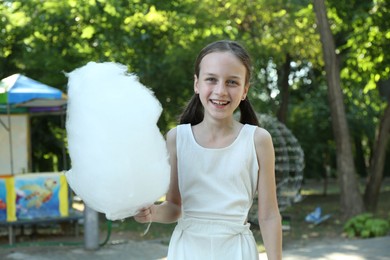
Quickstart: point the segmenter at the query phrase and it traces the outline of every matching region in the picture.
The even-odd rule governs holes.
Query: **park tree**
[[[389,96],[386,92],[390,72],[389,65],[389,50],[388,46],[390,37],[389,9],[390,5],[388,1],[377,0],[379,1],[354,1],[347,4],[340,1],[329,1],[333,15],[333,19],[339,29],[335,30],[336,35],[339,35],[338,49],[344,65],[341,71],[341,76],[344,82],[348,87],[343,90],[348,98],[346,102],[352,115],[350,122],[354,131],[355,149],[355,161],[365,165],[359,168],[365,167],[367,179],[364,194],[364,201],[366,209],[375,212],[378,204],[380,188],[383,180],[385,160],[388,151],[390,119]]]
[[[370,114],[371,118],[377,119],[372,123],[376,126],[372,135],[366,139],[371,139],[369,153],[367,157],[367,166],[366,164],[368,179],[364,193],[364,200],[366,209],[375,212],[379,201],[379,194],[383,178],[385,161],[387,148],[389,147],[390,127],[390,116],[389,95],[385,92],[390,88],[388,84],[390,76],[389,59],[390,51],[388,47],[390,40],[390,16],[389,12],[390,8],[390,3],[387,1],[380,0],[376,1],[367,1],[359,4],[361,7],[355,11],[354,16],[342,10],[349,10],[343,6],[337,8],[339,15],[351,25],[350,36],[341,49],[346,51],[345,63],[346,65],[342,71],[342,75],[347,82],[351,82],[358,87],[361,96],[365,102],[360,102],[358,111],[369,113],[374,110],[378,116],[374,117]]]
[[[364,196],[364,205],[367,210],[375,211],[378,203],[380,187],[382,183],[386,152],[388,145],[390,125],[390,111],[388,101],[379,97],[378,86],[385,83],[389,77],[388,60],[388,42],[389,37],[388,8],[386,1],[372,1],[345,3],[338,1],[329,1],[331,7],[328,13],[332,14],[333,26],[337,39],[337,46],[333,47],[326,42],[322,45],[328,45],[328,52],[324,51],[325,60],[335,53],[339,53],[337,58],[328,59],[328,64],[334,62],[331,67],[326,68],[327,73],[333,73],[333,78],[328,77],[328,81],[335,80],[339,81],[340,74],[344,84],[348,86],[343,88],[343,92],[348,98],[345,102],[352,117],[349,121],[352,126],[356,125],[354,133],[355,145],[355,156],[363,155],[356,162],[366,162],[368,181],[366,185]],[[327,13],[319,7],[325,8],[321,1],[314,1],[314,6],[317,6],[317,14],[322,10],[323,15]],[[349,201],[355,205],[357,200],[360,206],[359,194],[353,193]],[[367,152],[364,156],[362,143],[366,143]],[[351,142],[352,138],[343,137],[345,142]],[[341,63],[340,73],[334,68]],[[370,122],[369,127],[365,127],[365,122]],[[349,165],[351,165],[351,158],[348,158]],[[361,117],[368,118],[362,122]],[[350,172],[348,179],[353,177]],[[350,12],[353,7],[355,12]]]
[[[338,176],[340,185],[341,208],[346,219],[363,212],[364,208],[363,201],[359,189],[353,157],[347,120],[341,87],[339,63],[337,60],[335,44],[327,16],[327,11],[324,0],[314,0],[314,8],[317,18],[318,29],[321,36],[321,40],[325,64],[325,68],[328,85],[328,95],[332,119],[333,131],[336,143]]]

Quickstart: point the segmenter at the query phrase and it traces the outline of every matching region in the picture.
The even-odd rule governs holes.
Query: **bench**
[[[62,223],[67,222],[73,224],[75,229],[75,236],[77,237],[79,234],[79,223],[82,218],[83,220],[83,214],[81,213],[75,213],[71,215],[66,217],[52,217],[42,218],[26,219],[9,222],[5,221],[0,221],[0,226],[7,226],[8,228],[8,235],[9,245],[11,245],[15,244],[16,238],[15,240],[15,235],[14,228],[19,226],[32,225],[46,224],[53,223]]]

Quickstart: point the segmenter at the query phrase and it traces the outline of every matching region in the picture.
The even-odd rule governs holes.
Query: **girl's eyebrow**
[[[216,74],[212,73],[204,73],[206,77],[207,76],[216,76]]]
[[[236,75],[232,75],[227,77],[230,79],[241,79],[241,77]],[[212,76],[216,77],[217,75],[213,73],[204,73],[205,76]]]

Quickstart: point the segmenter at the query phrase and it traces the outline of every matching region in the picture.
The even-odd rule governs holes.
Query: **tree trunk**
[[[342,216],[345,220],[364,211],[363,199],[359,191],[359,185],[356,176],[356,172],[352,154],[351,143],[342,95],[339,65],[336,58],[334,40],[330,28],[327,16],[325,3],[324,0],[314,0],[313,2],[323,51],[328,87],[328,95],[330,106],[333,132],[336,144],[337,164],[337,169],[340,188],[340,205]]]
[[[283,123],[286,124],[288,111],[289,95],[289,85],[288,81],[291,69],[290,62],[291,64],[291,56],[287,53],[286,58],[286,59],[283,66],[281,71],[279,74],[281,95],[281,104],[279,109],[277,115],[278,120]]]
[[[376,211],[379,199],[380,187],[382,182],[384,165],[385,163],[386,149],[388,145],[390,128],[390,104],[389,102],[382,117],[376,142],[374,145],[373,154],[368,171],[369,173],[369,178],[366,187],[364,195],[364,202],[367,209],[373,212]]]

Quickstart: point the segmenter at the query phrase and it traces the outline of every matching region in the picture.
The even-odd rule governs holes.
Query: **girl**
[[[180,125],[167,133],[167,145],[170,156],[171,172],[171,183],[164,203],[141,209],[134,219],[141,223],[154,222],[167,223],[179,221],[171,237],[168,253],[168,260],[209,259],[259,259],[254,238],[247,222],[247,216],[257,190],[258,192],[258,219],[269,260],[281,259],[282,243],[281,220],[277,203],[274,168],[274,150],[270,134],[265,129],[259,128],[257,118],[247,98],[251,74],[250,57],[243,47],[232,41],[217,41],[206,46],[200,53],[195,64],[194,87],[194,95],[180,118]],[[239,106],[241,114],[240,122],[234,119],[233,114]]]

